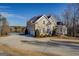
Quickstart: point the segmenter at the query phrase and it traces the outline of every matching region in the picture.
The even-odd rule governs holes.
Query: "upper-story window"
[[[45,24],[45,21],[43,21],[43,24]]]

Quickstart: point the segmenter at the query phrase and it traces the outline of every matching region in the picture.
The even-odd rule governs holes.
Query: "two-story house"
[[[39,35],[39,36],[43,35],[42,36],[48,35],[52,35],[53,31],[53,30],[56,26],[56,24],[57,26],[56,21],[54,17],[50,15],[51,16],[41,15],[39,16],[35,16],[28,21],[27,24],[27,29],[29,34],[33,36]]]

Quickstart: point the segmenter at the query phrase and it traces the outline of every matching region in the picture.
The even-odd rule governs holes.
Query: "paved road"
[[[52,54],[63,55],[70,55],[68,56],[75,55],[73,56],[78,55],[79,55],[79,44],[72,43],[63,41],[61,40],[60,42],[59,39],[56,39],[52,38],[54,39],[50,38],[35,38],[27,36],[15,35],[11,35],[7,37],[1,37],[0,40],[0,44],[5,44],[11,47],[17,48],[25,50],[29,50],[42,52],[51,53],[52,56]],[[48,39],[52,39],[52,41],[50,40]],[[43,41],[43,39],[44,39],[44,40]],[[57,42],[57,40],[58,40],[58,41]]]

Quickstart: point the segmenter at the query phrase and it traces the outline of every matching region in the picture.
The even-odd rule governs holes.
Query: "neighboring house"
[[[57,24],[56,35],[66,35],[67,33],[67,27],[61,22],[57,22]]]
[[[39,36],[52,35],[54,28],[58,25],[56,24],[56,20],[53,16],[49,15],[51,16],[42,15],[40,16],[36,16],[31,19],[27,22],[27,29],[29,34],[33,36],[38,36],[39,34]]]

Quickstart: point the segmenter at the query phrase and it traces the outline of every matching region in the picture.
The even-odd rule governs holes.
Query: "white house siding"
[[[62,34],[62,26],[60,25],[57,26],[56,34],[58,35]]]
[[[50,27],[51,29],[50,28],[51,33],[51,35],[54,29],[55,27],[56,29],[57,23],[56,25],[56,21],[52,16],[48,19],[51,23]]]
[[[31,26],[27,26],[28,32],[30,35],[35,36],[35,32],[33,27]]]
[[[59,35],[63,35],[67,34],[67,27],[64,25],[58,25],[57,28],[56,34]]]
[[[35,31],[31,30],[33,31],[30,31],[30,35],[35,36]]]
[[[46,16],[42,16],[42,17],[38,19],[35,23],[35,29],[38,29],[40,31],[40,35],[46,35],[47,33],[47,26],[45,25],[48,23],[48,19],[47,21]],[[45,23],[45,24],[43,23],[44,21]]]
[[[62,29],[63,35],[67,34],[67,27],[65,26],[64,25]]]

